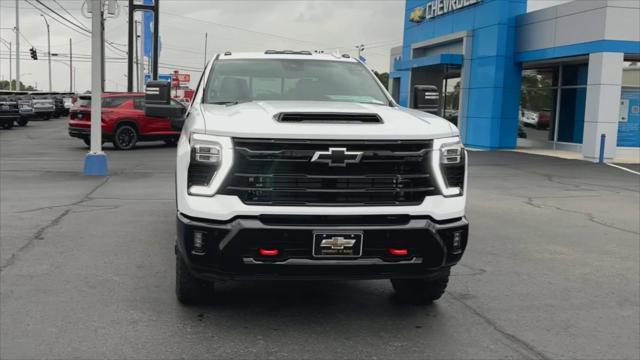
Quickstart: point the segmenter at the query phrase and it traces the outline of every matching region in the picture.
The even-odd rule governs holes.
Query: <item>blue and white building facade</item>
[[[518,147],[518,134],[529,133],[528,140],[539,140],[556,148],[576,150],[588,160],[597,160],[604,142],[604,158],[611,159],[625,151],[640,149],[640,81],[639,73],[640,48],[640,1],[614,0],[574,1],[527,13],[527,0],[406,0],[403,46],[392,50],[391,93],[402,106],[414,107],[416,100],[412,91],[415,85],[436,85],[441,93],[442,115],[456,120],[466,146],[488,149],[510,149]]]

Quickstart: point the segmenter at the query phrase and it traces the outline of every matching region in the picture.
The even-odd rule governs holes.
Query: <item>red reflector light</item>
[[[408,255],[408,250],[406,249],[399,249],[389,248],[388,250],[391,255],[400,256],[404,256]]]
[[[279,254],[279,250],[277,249],[266,249],[260,248],[259,251],[260,255],[263,256],[276,256]]]

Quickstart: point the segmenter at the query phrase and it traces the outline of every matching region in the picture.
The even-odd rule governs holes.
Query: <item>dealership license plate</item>
[[[313,237],[313,257],[360,257],[362,254],[363,236],[362,232],[314,232]]]

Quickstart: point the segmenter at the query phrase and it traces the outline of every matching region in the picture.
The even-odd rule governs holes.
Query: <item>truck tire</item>
[[[2,123],[2,128],[4,129],[8,129],[6,130],[13,128],[14,123],[12,122],[14,121],[9,121]]]
[[[450,269],[447,269],[442,275],[434,279],[392,279],[391,282],[399,300],[404,303],[419,304],[428,304],[440,298],[444,293],[447,286],[450,274]]]
[[[207,303],[213,299],[214,286],[214,282],[206,282],[194,277],[190,272],[185,262],[180,254],[176,254],[176,297],[180,303],[186,305]]]
[[[22,127],[27,125],[28,122],[30,122],[26,119],[21,119],[17,121],[18,125]]]
[[[134,148],[138,140],[138,133],[135,127],[129,124],[125,124],[118,127],[115,132],[113,138],[113,143],[115,148],[119,150],[130,150]]]

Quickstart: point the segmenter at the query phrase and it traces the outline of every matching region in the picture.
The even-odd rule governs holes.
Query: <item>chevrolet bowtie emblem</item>
[[[361,152],[350,152],[345,148],[331,148],[327,151],[319,151],[314,154],[310,162],[319,162],[326,163],[330,166],[340,166],[344,167],[349,163],[357,163],[361,160],[363,153]]]
[[[353,246],[356,241],[356,240],[349,239],[345,239],[342,237],[332,237],[334,238],[326,239],[322,240],[321,244],[319,245],[322,247],[328,247],[332,249],[333,250],[342,250],[346,247],[349,248],[353,247]]]

